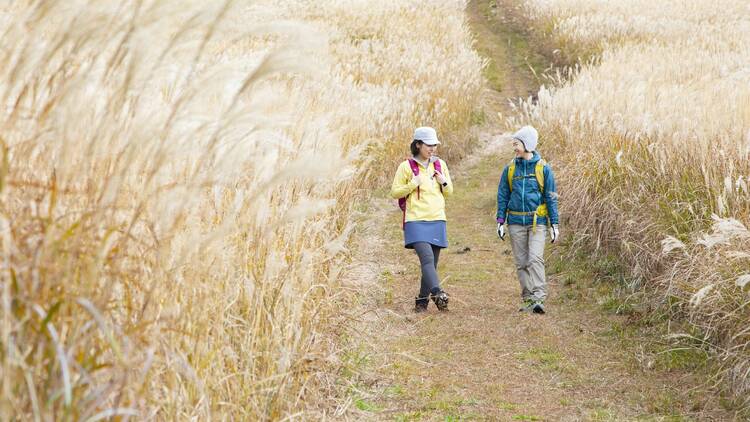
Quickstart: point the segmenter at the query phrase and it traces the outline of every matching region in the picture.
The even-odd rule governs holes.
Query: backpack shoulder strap
[[[508,182],[510,192],[512,192],[513,188],[513,180],[515,169],[515,160],[511,160],[511,161],[508,166],[507,180]]]
[[[409,195],[406,197],[398,199],[400,209],[402,210],[402,229],[405,229],[405,221],[407,198]],[[419,174],[419,167],[417,162],[413,158],[409,158],[405,161],[407,161],[412,172],[415,176]],[[417,197],[419,200],[420,193],[420,189],[421,188],[417,187]]]
[[[419,175],[419,166],[415,159],[409,158],[408,161],[413,174],[416,176]],[[418,186],[416,190],[417,192],[417,197],[419,200],[420,196],[420,187]]]
[[[438,157],[433,163],[434,169],[437,172],[442,174],[442,166]],[[443,191],[443,187],[444,186],[440,185],[440,190],[442,194]]]
[[[545,160],[544,159],[540,159],[537,163],[535,167],[535,172],[536,180],[537,180],[540,192],[544,193],[544,168],[547,164]]]
[[[419,174],[419,168],[418,164],[415,159],[410,158],[406,161],[408,161],[413,174],[415,175],[415,176]]]

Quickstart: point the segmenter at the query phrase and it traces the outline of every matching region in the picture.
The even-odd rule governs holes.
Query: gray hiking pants
[[[508,225],[510,238],[518,276],[521,287],[521,295],[523,300],[538,300],[543,301],[546,297],[546,281],[545,272],[544,251],[546,236],[546,227],[537,225],[536,232],[532,231],[532,226],[514,225]]]
[[[414,249],[419,257],[422,275],[419,298],[428,298],[431,293],[437,293],[440,289],[440,284],[437,272],[438,261],[441,248],[426,242],[418,242],[413,244]]]

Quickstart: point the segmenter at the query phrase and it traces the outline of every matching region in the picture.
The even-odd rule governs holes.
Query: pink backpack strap
[[[406,197],[399,199],[399,206],[402,210],[402,230],[405,226],[406,201],[409,195]],[[417,162],[410,158],[407,160],[412,171],[415,176],[419,174],[419,167]],[[418,186],[417,191],[417,196],[419,200],[420,191]]]
[[[433,162],[434,168],[436,172],[443,173],[442,170],[441,165],[439,157],[436,161]],[[440,187],[441,193],[443,188],[441,184]]]
[[[410,158],[408,161],[413,174],[416,176],[419,175],[419,168],[418,164],[415,160]],[[421,188],[417,187],[417,197],[419,200],[420,196],[420,189]]]
[[[419,174],[419,167],[417,162],[416,161],[416,160],[409,158],[411,159],[408,159],[409,164],[412,171],[415,176]]]

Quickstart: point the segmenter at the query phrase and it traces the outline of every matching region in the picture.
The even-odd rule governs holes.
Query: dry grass
[[[746,225],[750,222],[750,193],[747,182],[750,174],[750,60],[746,47],[750,41],[750,4],[736,0],[705,2],[665,1],[657,7],[648,1],[530,0],[526,2],[528,16],[550,29],[550,35],[564,48],[602,51],[599,57],[559,78],[556,87],[540,91],[538,104],[521,104],[524,115],[542,128],[543,151],[554,151],[554,165],[561,173],[564,202],[568,211],[565,230],[585,245],[616,251],[629,263],[633,274],[678,318],[688,318],[701,334],[693,343],[712,351],[723,367],[724,382],[745,407],[750,389],[750,335],[747,330],[750,308],[745,275],[750,273]]]
[[[321,370],[336,370],[335,347],[326,330],[333,319],[351,223],[348,218],[357,193],[392,168],[377,164],[404,155],[410,130],[417,124],[432,124],[445,133],[465,125],[480,85],[480,66],[462,22],[462,2],[309,2],[304,0],[277,2],[134,1],[121,3],[83,1],[19,1],[0,7],[0,99],[0,233],[3,254],[0,263],[0,419],[41,420],[106,419],[117,415],[137,419],[275,419],[323,416],[314,406],[324,391]],[[455,142],[448,153],[459,154],[466,142]]]

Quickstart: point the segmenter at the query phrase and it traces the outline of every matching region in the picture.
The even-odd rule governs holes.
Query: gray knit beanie
[[[531,126],[524,126],[513,134],[513,138],[523,143],[526,150],[530,152],[535,151],[537,146],[538,140],[538,133],[536,129]]]

